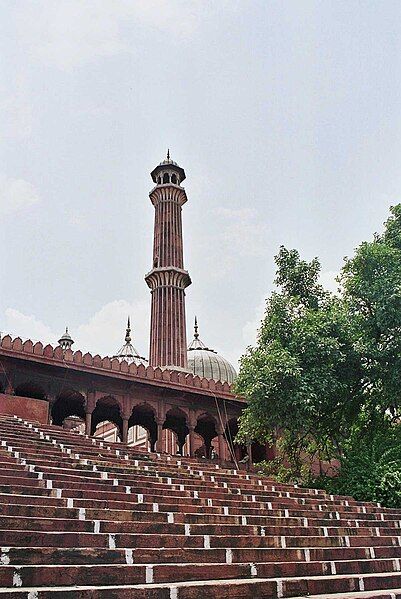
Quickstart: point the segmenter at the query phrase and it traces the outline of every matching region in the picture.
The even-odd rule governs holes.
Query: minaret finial
[[[199,338],[198,327],[197,316],[195,316],[194,331],[194,338],[197,339]]]
[[[131,339],[130,332],[131,334],[130,321],[130,317],[128,316],[127,326],[125,340],[128,345],[131,341]]]
[[[167,153],[167,160],[170,160],[170,152],[168,148]]]

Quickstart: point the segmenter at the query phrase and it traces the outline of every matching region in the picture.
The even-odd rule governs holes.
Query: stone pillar
[[[163,452],[163,427],[164,419],[162,418],[156,418],[157,428],[157,433],[156,450],[159,454]]]
[[[222,429],[218,429],[218,451],[220,461],[225,459],[225,448],[224,437]]]
[[[189,430],[188,436],[189,442],[189,455],[190,457],[194,457],[195,438],[194,434],[195,436],[194,430],[195,426],[191,425],[188,426]]]
[[[86,411],[85,416],[85,434],[89,436],[91,435],[92,415],[92,411]]]
[[[91,437],[92,418],[92,414],[94,409],[96,405],[95,392],[93,391],[87,391],[87,397],[85,411],[85,434]]]
[[[127,444],[128,442],[128,430],[129,418],[125,416],[123,416],[122,421],[122,443]]]
[[[247,463],[247,469],[249,470],[251,469],[253,464],[252,457],[252,445],[253,444],[249,443],[247,445],[247,451],[249,458],[248,462]]]

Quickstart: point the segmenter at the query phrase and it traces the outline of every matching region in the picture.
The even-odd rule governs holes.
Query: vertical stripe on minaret
[[[144,277],[151,290],[151,321],[149,363],[153,366],[187,368],[187,352],[185,306],[185,288],[192,283],[188,273],[184,270],[182,228],[182,206],[187,200],[185,189],[180,185],[185,178],[185,171],[171,160],[168,153],[167,160],[163,161],[152,171],[151,176],[156,185],[151,191],[149,195],[155,210],[153,254],[153,269]]]

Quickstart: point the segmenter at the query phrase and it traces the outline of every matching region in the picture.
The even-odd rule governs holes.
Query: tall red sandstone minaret
[[[151,366],[172,366],[187,369],[186,321],[185,312],[185,288],[191,284],[190,276],[184,268],[183,255],[182,216],[181,217],[182,206],[187,200],[185,189],[180,185],[185,178],[185,171],[171,160],[168,150],[167,158],[152,171],[151,176],[156,185],[149,194],[151,201],[155,208],[153,262],[153,269],[144,277],[151,290],[152,299],[151,310],[151,324],[149,362]]]

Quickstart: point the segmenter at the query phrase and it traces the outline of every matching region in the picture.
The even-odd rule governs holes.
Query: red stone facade
[[[36,421],[42,424],[47,424],[49,420],[49,404],[47,401],[26,397],[21,397],[0,393],[0,414],[9,415],[13,415],[21,417],[28,417],[28,413],[32,420]]]
[[[192,455],[200,446],[200,437],[208,455],[212,445],[218,449],[219,458],[226,460],[232,459],[235,448],[231,442],[238,418],[244,405],[244,400],[233,395],[228,384],[200,378],[181,371],[132,364],[114,359],[76,352],[29,341],[22,343],[20,338],[12,339],[7,335],[0,342],[0,390],[9,405],[15,403],[15,414],[41,421],[43,416],[34,416],[29,403],[32,398],[47,404],[49,411],[49,421],[61,426],[68,416],[77,416],[85,422],[86,434],[93,435],[98,424],[104,421],[110,421],[116,425],[120,440],[126,444],[128,437],[128,429],[138,424],[147,430],[152,450],[164,451],[163,430],[169,430],[175,433],[177,440],[176,452]],[[27,398],[24,411],[21,407],[22,398]],[[237,457],[243,454],[236,447]],[[8,407],[3,413],[11,413]]]

